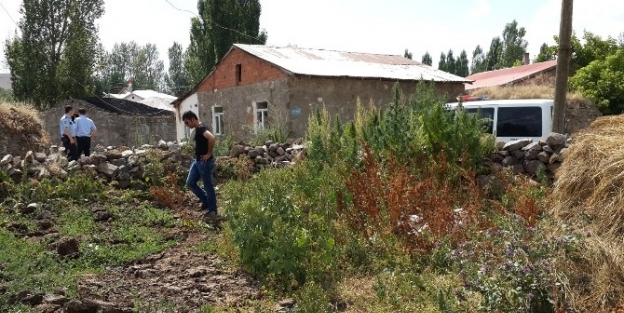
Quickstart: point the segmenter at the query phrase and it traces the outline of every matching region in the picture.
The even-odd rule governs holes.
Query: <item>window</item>
[[[266,102],[259,102],[255,104],[255,112],[256,120],[255,126],[256,133],[258,129],[263,129],[267,126],[268,122],[268,103]]]
[[[189,127],[185,126],[184,125],[184,130],[185,138],[188,139],[190,138],[191,134],[191,129]]]
[[[539,107],[509,107],[507,108],[498,108],[497,133],[497,137],[542,137],[542,109]]]
[[[223,107],[218,106],[214,106],[212,107],[212,111],[213,131],[214,135],[222,135],[224,134],[223,125]]]
[[[236,78],[236,83],[240,83],[242,80],[242,69],[241,64],[236,64],[236,73],[235,71]]]
[[[490,134],[492,134],[493,128],[494,112],[494,108],[469,108],[471,109],[466,109],[466,113],[470,116],[473,116],[479,114],[478,117],[482,119],[488,119],[486,128],[487,126],[486,132]]]

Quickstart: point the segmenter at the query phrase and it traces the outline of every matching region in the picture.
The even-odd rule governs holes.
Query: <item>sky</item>
[[[478,44],[487,49],[493,37],[501,36],[505,25],[515,19],[521,27],[525,27],[530,57],[535,58],[542,43],[554,44],[553,36],[559,33],[561,0],[349,0],[260,0],[262,7],[260,26],[268,32],[268,45],[277,46],[295,45],[304,48],[324,49],[402,55],[406,48],[413,53],[413,59],[420,60],[425,51],[431,54],[436,68],[440,53],[452,49],[456,57],[464,48],[470,57]],[[105,15],[97,21],[100,39],[109,51],[115,43],[133,40],[140,44],[155,43],[159,49],[161,58],[168,67],[167,49],[176,41],[186,47],[189,43],[190,18],[197,13],[197,0],[111,0],[105,0]],[[574,5],[573,27],[579,38],[584,29],[604,37],[611,36],[615,38],[624,31],[624,0],[575,0]],[[4,43],[17,29],[15,22],[19,21],[21,0],[0,0],[0,72],[8,72],[4,56]]]

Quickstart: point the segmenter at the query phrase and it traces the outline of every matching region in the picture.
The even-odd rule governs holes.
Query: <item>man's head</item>
[[[85,115],[87,114],[86,109],[82,108],[81,107],[78,111],[79,114],[81,115]]]
[[[73,106],[70,105],[66,105],[65,108],[65,114],[69,116],[73,116],[74,115],[74,111]]]
[[[190,128],[196,128],[199,124],[198,116],[193,112],[191,111],[186,111],[182,116],[182,121],[183,119],[185,125]]]

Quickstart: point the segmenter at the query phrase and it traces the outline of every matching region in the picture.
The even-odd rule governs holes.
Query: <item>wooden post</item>
[[[572,51],[571,42],[572,27],[573,5],[573,0],[562,0],[558,55],[557,61],[556,76],[555,93],[552,132],[565,133],[565,113],[568,78],[569,74],[569,65]]]

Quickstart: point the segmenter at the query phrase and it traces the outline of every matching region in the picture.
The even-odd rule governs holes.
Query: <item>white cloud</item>
[[[467,12],[467,16],[473,18],[482,18],[488,16],[491,11],[491,6],[489,0],[475,0],[475,8]]]

